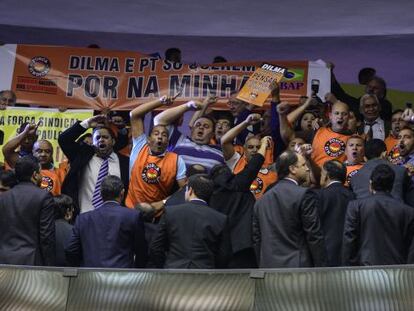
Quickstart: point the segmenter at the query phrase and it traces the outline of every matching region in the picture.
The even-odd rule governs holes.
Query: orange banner
[[[183,64],[175,63],[134,52],[116,51],[97,49],[22,45],[17,45],[15,49],[13,76],[11,80],[11,89],[16,92],[18,102],[52,107],[91,108],[97,110],[108,108],[112,110],[130,110],[138,104],[165,95],[173,95],[182,87],[182,95],[176,100],[176,104],[192,99],[203,98],[211,94],[217,95],[219,101],[217,108],[221,108],[232,91],[240,89],[250,76],[264,62],[238,62],[209,65]],[[282,100],[297,102],[299,97],[308,93],[309,82],[308,75],[310,66],[308,61],[265,61],[271,63],[275,63],[288,69],[280,83]],[[324,77],[317,76],[318,79],[323,80]]]

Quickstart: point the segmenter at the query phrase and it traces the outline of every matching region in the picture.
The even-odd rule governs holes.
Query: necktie
[[[366,125],[369,126],[369,131],[368,129],[367,136],[368,140],[372,139],[373,137],[373,126],[378,123],[375,121],[370,123],[367,122]]]
[[[100,168],[95,186],[95,188],[92,197],[92,204],[95,209],[96,209],[102,206],[103,202],[103,200],[101,194],[101,184],[103,179],[108,175],[109,167],[109,158],[106,158],[102,163]]]

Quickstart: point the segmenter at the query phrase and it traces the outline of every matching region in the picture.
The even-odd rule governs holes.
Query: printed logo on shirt
[[[144,167],[141,175],[143,180],[147,183],[150,184],[155,184],[159,183],[160,173],[161,175],[161,169],[154,163],[149,163]]]
[[[400,152],[398,146],[399,145],[395,145],[390,151],[388,155],[388,158],[390,162],[397,165],[401,165],[402,164],[404,160],[402,156],[401,157]]]
[[[325,153],[331,157],[338,157],[344,153],[346,145],[345,144],[342,140],[336,138],[332,138],[326,142],[324,148]]]
[[[256,178],[253,182],[250,187],[250,191],[254,194],[256,194],[261,193],[261,192],[263,189],[263,182],[261,178],[260,177],[256,177]]]
[[[46,176],[42,176],[42,178],[40,186],[41,189],[45,189],[50,192],[53,188],[54,182],[53,184],[53,180],[50,177]]]
[[[347,184],[349,185],[351,184],[351,180],[354,175],[360,170],[356,169],[355,170],[349,173],[346,180]]]
[[[51,65],[50,60],[45,57],[41,56],[37,56],[32,58],[28,66],[28,69],[31,74],[36,77],[42,77],[46,75],[49,71],[51,67]]]

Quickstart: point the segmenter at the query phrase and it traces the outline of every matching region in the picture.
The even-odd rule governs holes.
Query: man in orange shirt
[[[61,195],[61,186],[63,182],[64,176],[61,175],[58,169],[54,167],[53,160],[53,147],[51,143],[47,140],[39,140],[34,144],[33,149],[33,154],[38,160],[41,166],[40,174],[42,175],[42,180],[40,186],[42,189],[46,189],[48,191],[53,195]]]
[[[403,120],[402,116],[403,112],[401,109],[394,111],[392,115],[391,122],[391,130],[388,136],[384,141],[386,145],[387,149],[387,155],[390,161],[396,164],[402,160],[399,150],[398,145],[398,137],[400,130],[407,126],[407,122]]]
[[[331,112],[329,113],[329,117],[331,125],[328,127],[321,127],[316,133],[312,143],[313,151],[312,159],[320,168],[326,161],[336,159],[342,162],[345,160],[345,152],[347,140],[350,136],[350,132],[347,128],[347,124],[349,115],[349,108],[347,104],[339,101],[333,104]]]
[[[242,154],[236,151],[233,144],[234,139],[245,129],[249,126],[258,123],[261,119],[261,115],[256,113],[254,114],[250,114],[244,121],[228,131],[221,139],[221,142],[224,158],[227,164],[235,175],[244,169],[253,154],[258,153],[261,147],[262,141],[257,136],[253,136],[246,139],[244,146],[244,153]],[[250,190],[253,193],[257,199],[261,197],[269,185],[275,182],[277,178],[277,174],[269,169],[270,164],[273,159],[273,155],[271,152],[272,148],[269,144],[266,148],[265,162],[258,173],[256,178],[251,185]],[[267,143],[271,143],[271,139],[267,139]]]
[[[363,138],[357,135],[353,135],[349,137],[346,145],[345,155],[346,153],[346,160],[344,163],[346,166],[347,172],[346,176],[345,187],[349,185],[352,178],[359,170],[363,166],[364,162],[364,146],[365,142]]]
[[[166,198],[174,192],[174,188],[176,184],[181,188],[185,185],[186,178],[185,175],[186,171],[184,162],[180,156],[173,152],[167,151],[169,133],[165,125],[157,125],[152,128],[149,138],[144,134],[144,126],[142,118],[149,112],[164,105],[172,103],[172,98],[164,96],[159,99],[140,105],[130,112],[133,144],[130,160],[130,176],[129,191],[126,200],[126,206],[133,209],[137,203],[150,203],[152,207],[158,215],[163,209]]]

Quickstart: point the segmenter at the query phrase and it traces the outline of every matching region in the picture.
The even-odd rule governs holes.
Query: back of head
[[[395,176],[395,174],[393,170],[389,165],[385,164],[381,164],[377,166],[376,166],[371,174],[370,180],[371,182],[371,189],[377,192],[391,192],[393,187]]]
[[[104,202],[107,201],[116,201],[116,200],[121,198],[122,197],[122,193],[124,189],[124,185],[121,179],[118,177],[114,175],[107,175],[103,180],[101,184],[101,195]]]
[[[64,219],[68,212],[72,211],[74,210],[74,206],[72,198],[70,196],[63,194],[55,196],[53,198],[55,205],[55,218],[58,219]]]
[[[289,169],[290,166],[296,164],[298,160],[298,157],[296,153],[292,151],[288,150],[286,151],[285,151],[280,155],[276,161],[276,169],[278,176],[279,180],[284,178],[288,176],[290,172]]]
[[[327,161],[323,164],[323,168],[326,172],[328,178],[332,181],[338,181],[342,183],[343,184],[345,183],[346,179],[347,172],[345,164],[337,160],[329,160],[331,161]]]
[[[18,182],[27,181],[31,181],[33,176],[33,173],[38,172],[39,172],[40,168],[39,162],[38,161],[35,157],[31,155],[27,155],[18,159],[15,166],[15,174],[18,181]]]
[[[15,172],[11,170],[1,170],[0,173],[0,185],[4,188],[11,188],[17,184],[17,180],[15,174]]]
[[[372,140],[368,140],[365,144],[365,155],[368,160],[369,160],[382,157],[381,156],[381,154],[387,150],[385,143],[380,139],[370,139]]]
[[[188,179],[187,187],[192,189],[197,198],[198,198],[207,202],[208,202],[214,190],[214,184],[207,174],[195,174]]]

